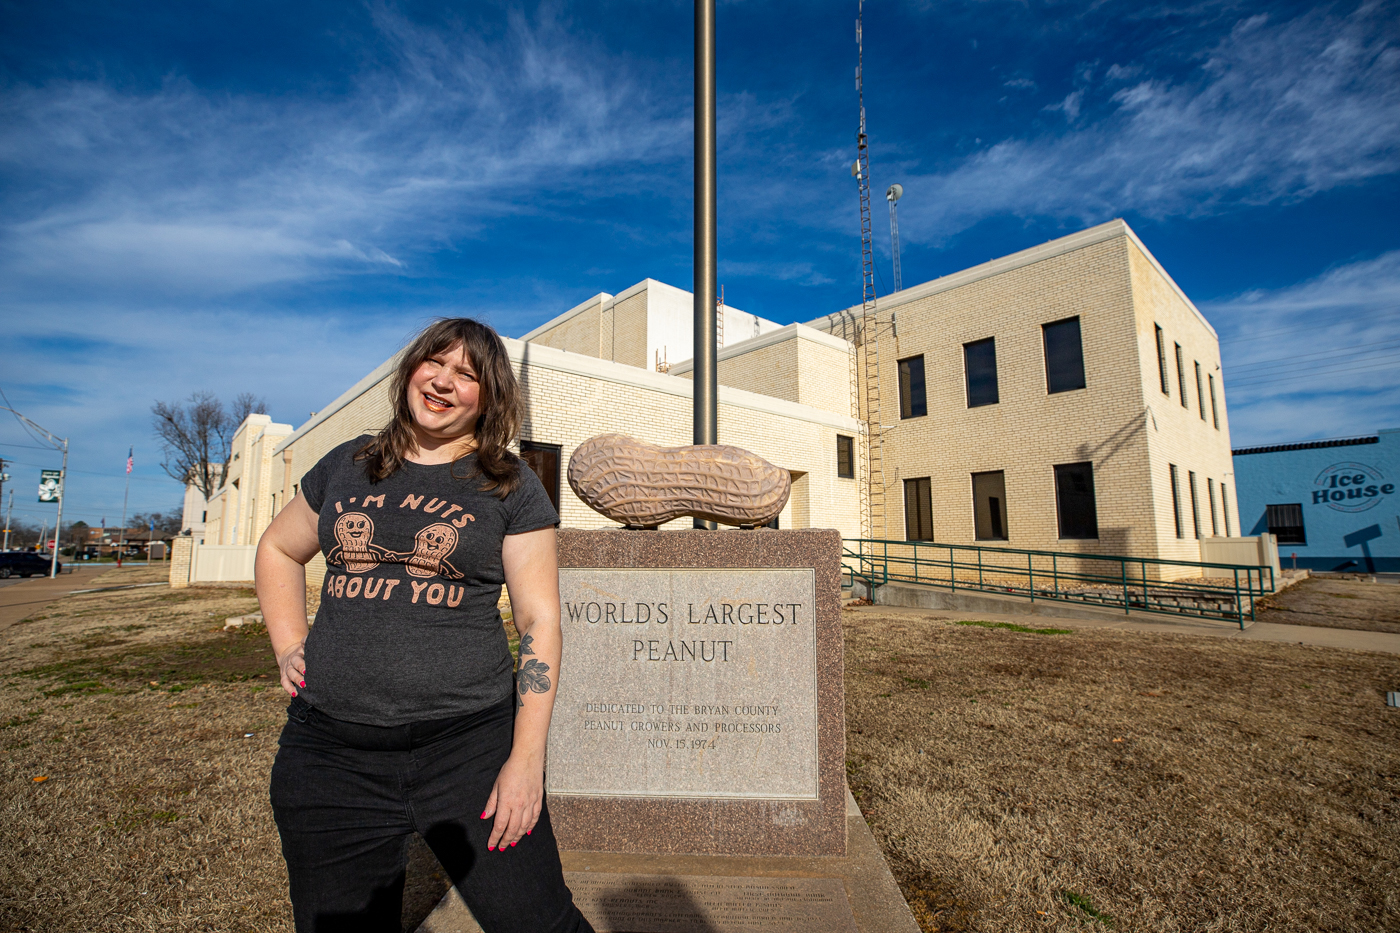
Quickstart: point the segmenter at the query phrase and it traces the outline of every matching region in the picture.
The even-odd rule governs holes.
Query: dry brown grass
[[[1368,579],[1310,577],[1260,602],[1258,620],[1266,622],[1362,630],[1400,634],[1400,585],[1371,583]]]
[[[991,630],[868,609],[846,614],[849,745],[852,784],[926,930],[1087,929],[1097,924],[1085,909],[1105,912],[1119,930],[1327,930],[1400,928],[1400,896],[1394,881],[1400,808],[1400,713],[1383,707],[1383,690],[1400,688],[1400,658],[1205,638],[1106,633],[1043,635]],[[0,637],[0,929],[56,931],[290,930],[285,875],[267,797],[267,779],[285,706],[263,632],[222,633],[222,618],[251,611],[256,603],[245,587],[152,588],[70,596]],[[405,915],[409,925],[429,909],[446,883],[420,849],[412,863]],[[141,582],[150,570],[132,568],[104,574],[98,583]]]
[[[1352,930],[1400,929],[1400,713],[1384,706],[1384,691],[1400,688],[1400,657],[1189,636],[1109,632],[1025,633],[868,609],[846,613],[848,759],[853,788],[925,930],[1024,930],[1106,928],[1143,931]]]

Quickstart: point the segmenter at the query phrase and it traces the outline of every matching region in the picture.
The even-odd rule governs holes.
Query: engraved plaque
[[[567,568],[560,570],[564,663],[549,736],[548,789],[551,794],[602,796],[814,800],[818,798],[815,579],[811,569],[653,569]]]
[[[565,877],[577,905],[600,933],[836,933],[858,933],[841,879],[829,877],[792,877],[660,876],[566,871]]]

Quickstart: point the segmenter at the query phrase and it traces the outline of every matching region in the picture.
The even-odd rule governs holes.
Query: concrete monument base
[[[919,933],[919,929],[866,822],[848,792],[846,799],[847,848],[845,857],[658,855],[563,850],[563,865],[576,902],[599,933]],[[482,933],[455,889],[451,889],[418,929],[418,933]]]

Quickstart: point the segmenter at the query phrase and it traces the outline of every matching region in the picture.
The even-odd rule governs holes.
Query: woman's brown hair
[[[479,381],[479,418],[475,428],[477,474],[483,479],[482,488],[504,499],[519,483],[519,458],[508,449],[518,435],[522,424],[521,393],[504,346],[498,334],[488,326],[467,318],[439,319],[422,331],[402,353],[390,385],[394,416],[378,435],[356,453],[355,459],[365,461],[366,472],[373,483],[387,478],[399,470],[415,444],[412,415],[408,402],[409,381],[421,364],[459,345],[464,348]]]

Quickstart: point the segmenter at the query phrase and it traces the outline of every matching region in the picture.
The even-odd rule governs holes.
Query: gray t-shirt
[[[370,439],[364,436],[334,449],[303,477],[300,489],[312,509],[319,513],[318,533],[327,566],[320,607],[306,644],[307,686],[300,691],[308,703],[339,719],[382,726],[468,715],[503,700],[513,690],[512,661],[497,604],[504,581],[502,554],[503,537],[558,524],[558,517],[539,479],[522,460],[519,464],[521,483],[503,500],[481,490],[473,453],[453,464],[427,466],[408,462],[389,478],[372,484],[353,454]]]

